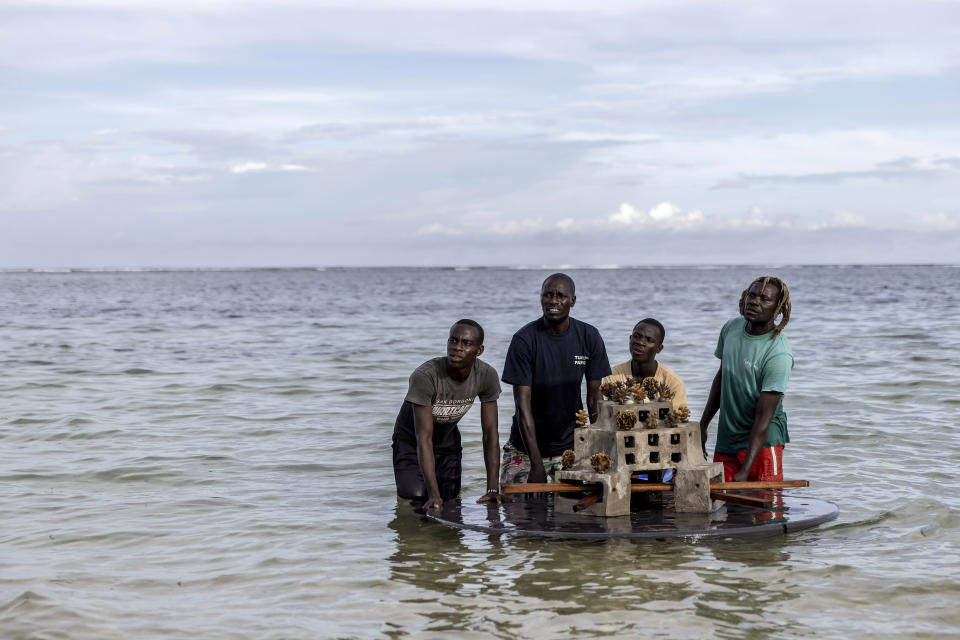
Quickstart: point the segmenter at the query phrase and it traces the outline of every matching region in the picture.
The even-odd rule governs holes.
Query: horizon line
[[[549,270],[553,269],[568,270],[632,270],[715,269],[754,268],[762,267],[777,268],[841,267],[960,267],[960,263],[946,262],[885,262],[759,263],[729,263],[699,264],[695,263],[666,265],[581,265],[565,264],[549,265],[543,264],[533,265],[340,265],[260,266],[255,265],[239,266],[48,266],[26,267],[0,267],[0,273],[6,274],[17,273],[125,273],[174,272],[235,272],[258,271],[338,271],[370,269],[451,270],[457,271],[480,270]]]

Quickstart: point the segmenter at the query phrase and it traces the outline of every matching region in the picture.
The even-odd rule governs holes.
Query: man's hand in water
[[[483,495],[477,499],[477,503],[494,503],[498,505],[502,503],[503,499],[499,491],[493,489],[488,491]]]
[[[543,483],[547,481],[547,476],[544,465],[540,464],[541,465],[532,466],[527,477],[527,483]]]
[[[433,495],[429,496],[424,506],[424,510],[438,509],[443,505],[443,500],[439,496]]]

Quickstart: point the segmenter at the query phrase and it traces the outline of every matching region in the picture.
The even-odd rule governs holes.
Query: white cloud
[[[669,202],[665,201],[658,204],[646,212],[638,210],[629,203],[622,203],[618,211],[608,215],[608,221],[615,225],[623,225],[633,227],[641,227],[651,226],[656,228],[679,229],[687,229],[701,226],[706,222],[703,213],[699,210],[683,213],[679,206]]]
[[[575,222],[573,218],[568,217],[560,220],[555,223],[555,227],[563,231],[568,230],[572,228]]]
[[[840,210],[834,213],[832,218],[828,221],[824,223],[820,223],[816,222],[807,226],[807,228],[815,231],[819,229],[847,229],[859,227],[865,227],[867,224],[867,219],[860,214],[849,211]]]
[[[259,162],[247,162],[232,166],[230,172],[236,174],[243,174],[253,172],[261,172],[267,170],[269,166],[265,163]]]
[[[302,165],[294,164],[284,164],[279,167],[281,171],[291,172],[291,171],[295,172],[312,171],[310,168]]]

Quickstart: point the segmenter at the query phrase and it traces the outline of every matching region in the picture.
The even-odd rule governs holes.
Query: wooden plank
[[[763,508],[769,508],[773,506],[773,501],[769,499],[756,497],[711,490],[710,495],[711,499],[724,501],[742,505]]]
[[[501,489],[502,493],[575,492],[600,490],[600,484],[576,484],[560,482],[562,483],[517,483],[503,485]],[[775,489],[810,486],[808,480],[785,480],[782,481],[713,482],[710,486],[711,490],[762,489]],[[631,492],[640,492],[673,491],[673,485],[661,483],[648,483],[644,484],[631,484]]]
[[[673,484],[657,483],[640,483],[640,484],[631,484],[631,492],[635,493],[652,492],[664,492],[673,490]]]
[[[575,504],[572,508],[574,512],[578,512],[586,509],[597,502],[600,497],[600,493],[593,493],[583,498]]]
[[[553,492],[570,492],[597,491],[602,489],[602,485],[596,484],[547,483],[546,483],[515,483],[511,484],[506,484],[501,487],[501,493],[530,493]]]
[[[809,481],[805,480],[784,480],[780,481],[755,481],[733,482],[715,482],[711,483],[711,489],[718,490],[743,489],[777,489],[784,488],[805,487],[809,487]]]

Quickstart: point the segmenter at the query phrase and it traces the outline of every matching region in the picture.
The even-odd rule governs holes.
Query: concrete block
[[[588,483],[599,483],[602,487],[602,494],[599,501],[576,514],[579,515],[590,515],[607,517],[626,515],[630,514],[630,499],[631,495],[629,474],[625,472],[616,473],[612,472],[600,474],[590,470],[575,469],[558,471],[558,481],[574,481]],[[557,513],[574,514],[573,508],[581,497],[571,497],[570,494],[557,493],[554,497],[554,508]]]
[[[677,469],[674,478],[674,508],[676,512],[709,513],[715,510],[714,502],[710,497],[710,481],[721,481],[723,477],[723,463],[704,463],[699,465],[693,465]]]

